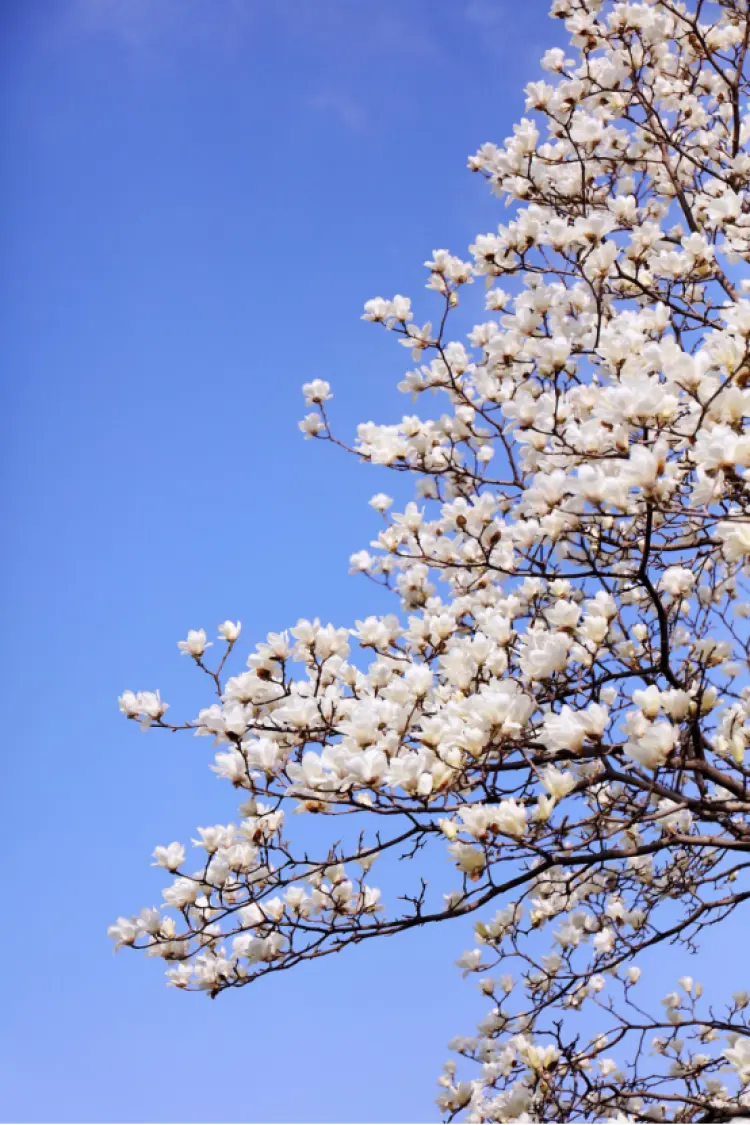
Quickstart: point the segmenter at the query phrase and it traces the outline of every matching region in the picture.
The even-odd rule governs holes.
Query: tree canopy
[[[305,384],[304,434],[414,479],[414,498],[399,512],[382,492],[370,501],[381,524],[371,545],[352,556],[350,567],[393,592],[394,612],[341,628],[305,620],[258,643],[243,672],[224,676],[241,634],[239,623],[220,625],[220,659],[211,663],[205,631],[192,629],[181,644],[213,695],[193,720],[173,722],[158,692],[123,693],[120,709],[144,728],[194,731],[217,743],[214,770],[240,791],[238,822],[197,829],[201,861],[189,862],[181,842],[155,848],[154,861],[173,876],[160,909],[121,918],[109,931],[116,942],[164,958],[172,985],[213,995],[357,943],[462,916],[472,919],[476,944],[457,960],[466,975],[477,974],[490,1009],[474,1035],[455,1038],[437,1099],[444,1114],[473,1121],[721,1121],[750,1115],[749,993],[710,997],[691,975],[671,980],[672,947],[692,950],[750,898],[750,631],[750,286],[742,268],[750,257],[749,0],[553,0],[552,15],[566,22],[571,48],[544,54],[545,79],[526,86],[526,114],[503,145],[485,144],[468,162],[508,207],[497,230],[477,237],[466,260],[440,248],[426,264],[433,320],[417,320],[406,296],[368,300],[363,316],[389,330],[412,357],[399,389],[417,403],[427,390],[441,395],[444,414],[409,413],[393,424],[362,423],[350,442],[336,434],[322,378]],[[485,286],[485,318],[463,339],[453,337],[452,313],[473,286]],[[305,817],[284,819],[289,808],[330,819],[330,848],[310,852]],[[427,848],[449,851],[451,884],[437,888],[425,878]],[[655,1001],[640,962],[661,947],[667,992]]]

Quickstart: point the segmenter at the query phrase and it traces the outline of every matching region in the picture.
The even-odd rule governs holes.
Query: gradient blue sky
[[[5,901],[2,1035],[4,1120],[24,1121],[396,1122],[436,1120],[433,1084],[452,1034],[469,1033],[486,1005],[451,963],[472,940],[469,924],[370,945],[212,1001],[164,988],[161,964],[113,952],[104,932],[116,915],[158,901],[163,879],[149,868],[152,847],[229,816],[232,795],[208,773],[209,742],[141,735],[116,712],[120,690],[159,687],[177,715],[193,712],[206,697],[174,643],[190,628],[240,617],[247,645],[307,614],[344,624],[384,607],[376,589],[346,574],[349,553],[366,545],[376,521],[365,501],[385,483],[380,475],[300,437],[301,382],[317,376],[332,381],[339,428],[400,415],[409,405],[393,389],[409,360],[391,338],[358,318],[367,297],[404,291],[431,313],[422,262],[436,246],[462,253],[474,235],[502,220],[502,207],[465,168],[466,156],[485,140],[502,140],[522,111],[524,82],[538,76],[537,59],[562,33],[546,16],[547,0],[187,0],[26,0],[2,5],[2,283],[3,428],[6,627],[2,655],[6,715],[2,807]]]

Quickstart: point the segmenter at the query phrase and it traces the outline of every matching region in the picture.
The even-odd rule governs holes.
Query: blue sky
[[[210,1002],[164,988],[161,965],[113,952],[104,932],[116,915],[158,901],[163,880],[149,868],[152,848],[229,816],[232,795],[210,775],[208,741],[140,736],[116,711],[123,688],[160,688],[176,714],[193,714],[206,695],[174,645],[189,629],[241,617],[247,645],[308,615],[343,624],[385,607],[376,589],[346,574],[348,555],[367,544],[376,520],[365,502],[389,480],[300,436],[301,382],[320,376],[334,384],[336,424],[347,434],[360,419],[390,420],[410,408],[394,389],[409,360],[386,334],[359,321],[362,305],[370,296],[409,293],[427,318],[432,310],[422,262],[436,246],[462,253],[475,234],[503,220],[503,208],[465,168],[466,156],[485,140],[502,140],[523,109],[522,84],[538,76],[537,58],[561,37],[542,0],[380,0],[32,0],[2,6],[2,130],[6,161],[0,215],[4,253],[0,347],[5,376],[3,426],[6,635],[1,654],[6,715],[2,816],[6,879],[2,1034],[6,1121],[435,1121],[434,1082],[452,1034],[470,1033],[485,1004],[452,964],[472,939],[468,925],[376,943]]]

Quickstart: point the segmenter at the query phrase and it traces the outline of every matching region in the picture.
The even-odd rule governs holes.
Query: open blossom
[[[464,977],[477,970],[481,963],[482,959],[482,951],[478,949],[465,951],[460,958],[456,960],[456,965],[463,970]]]
[[[523,1045],[520,1052],[525,1062],[527,1062],[533,1071],[540,1073],[553,1067],[559,1058],[560,1054],[559,1050],[553,1045],[540,1046],[532,1045]]]
[[[109,937],[115,940],[116,944],[115,948],[119,948],[125,945],[132,945],[135,941],[139,934],[139,928],[137,924],[134,920],[120,917],[115,924],[109,927],[107,932]]]
[[[208,827],[199,827],[197,830],[200,836],[200,840],[193,840],[193,844],[204,848],[210,854],[216,853],[221,848],[233,844],[236,832],[234,825],[225,826],[217,825]]]
[[[638,764],[648,769],[656,769],[664,765],[677,740],[677,730],[670,722],[660,721],[655,723],[649,723],[639,736],[626,742],[624,748],[625,754]]]
[[[183,653],[198,658],[202,656],[206,648],[210,646],[211,642],[207,642],[206,632],[202,629],[197,630],[189,630],[186,640],[177,642],[179,650]]]
[[[309,405],[321,403],[327,401],[333,397],[330,391],[330,385],[324,380],[320,379],[316,379],[303,385],[303,392],[307,404]]]
[[[555,628],[566,629],[575,627],[581,616],[581,609],[577,604],[561,599],[555,603],[546,610],[545,615],[547,622]]]
[[[406,323],[412,319],[409,299],[397,294],[391,301],[379,297],[366,301],[363,319],[384,322],[389,328],[396,322]]]
[[[563,706],[559,714],[548,714],[544,720],[544,742],[551,750],[564,749],[580,751],[586,738],[601,735],[607,723],[607,711],[598,704],[591,704],[586,711],[575,712],[567,705]]]
[[[560,800],[566,796],[576,786],[576,778],[571,774],[548,766],[541,776],[542,783],[550,795],[556,800]]]
[[[119,708],[129,718],[140,719],[142,729],[147,729],[153,721],[161,720],[169,705],[162,701],[159,692],[146,691],[135,693],[126,690],[119,698]]]
[[[637,705],[648,719],[655,719],[658,715],[663,705],[662,700],[662,694],[656,686],[652,684],[647,689],[634,691],[632,697],[633,702]]]
[[[533,680],[544,680],[556,672],[562,671],[567,667],[570,644],[569,639],[565,634],[545,633],[534,633],[529,636],[525,649],[520,658],[520,662],[523,672]]]
[[[593,942],[594,948],[600,953],[608,953],[614,948],[615,938],[614,931],[610,928],[606,928],[594,937]]]
[[[373,496],[369,502],[372,507],[377,511],[384,512],[393,504],[393,499],[385,493],[378,493]]]
[[[750,1037],[735,1038],[733,1045],[725,1049],[724,1056],[736,1070],[742,1083],[750,1083]]]
[[[468,833],[478,839],[484,838],[493,824],[495,810],[490,806],[468,806],[461,809],[460,814],[461,819]]]
[[[156,847],[153,864],[171,873],[161,906],[118,918],[108,932],[116,945],[164,960],[171,986],[212,996],[317,958],[447,920],[471,933],[457,964],[466,977],[476,973],[486,1008],[473,1035],[458,1035],[439,1081],[438,1106],[449,1121],[719,1121],[750,1108],[750,1003],[746,989],[706,998],[696,969],[712,927],[747,909],[746,843],[750,821],[750,280],[741,276],[750,256],[750,11],[745,0],[550,0],[571,42],[544,53],[543,74],[527,84],[525,114],[500,144],[484,143],[468,164],[505,204],[464,254],[438,248],[425,263],[424,311],[404,295],[367,300],[363,317],[397,338],[404,409],[342,436],[328,410],[330,384],[314,377],[302,385],[308,412],[299,429],[377,467],[377,488],[390,471],[394,488],[371,496],[372,532],[348,548],[350,569],[377,598],[339,625],[308,616],[239,653],[240,622],[219,624],[220,652],[212,662],[205,631],[192,629],[179,645],[207,690],[184,721],[173,721],[158,692],[122,692],[119,710],[143,727],[197,734],[238,815],[216,813],[194,832],[191,865],[180,842]],[[320,509],[320,544],[327,544],[326,522],[347,520],[334,478]],[[367,881],[376,856],[384,890]]]
[[[163,891],[164,904],[175,909],[180,909],[195,903],[200,893],[200,885],[195,879],[187,877],[181,877]]]
[[[234,622],[227,620],[218,626],[220,637],[232,644],[238,640],[241,630],[241,622]]]
[[[683,567],[675,567],[668,567],[662,577],[661,584],[663,588],[670,594],[674,596],[683,596],[691,591],[696,581],[695,575],[689,570]]]
[[[351,572],[366,571],[370,568],[373,562],[373,558],[368,551],[363,550],[353,553],[350,557],[350,562]]]
[[[724,555],[728,561],[735,561],[750,555],[750,521],[733,521],[719,523],[716,529],[716,533],[722,545]]]
[[[319,413],[312,411],[307,414],[298,424],[300,429],[307,438],[316,437],[325,427],[325,423],[322,417]]]
[[[120,711],[130,718],[137,718],[141,712],[141,702],[138,696],[133,692],[127,689],[118,699]]]
[[[501,833],[511,836],[518,840],[522,839],[527,827],[526,810],[513,799],[509,799],[501,802],[493,817],[494,824]]]
[[[479,849],[463,843],[457,842],[450,845],[448,850],[455,860],[457,867],[471,877],[478,877],[486,865],[485,853]]]
[[[155,866],[163,867],[170,871],[175,871],[185,863],[185,850],[182,844],[178,842],[173,842],[167,846],[157,846],[154,851]]]

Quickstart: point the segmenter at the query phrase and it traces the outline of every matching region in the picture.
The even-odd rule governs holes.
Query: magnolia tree
[[[468,262],[439,249],[427,264],[437,315],[420,325],[405,296],[367,301],[364,316],[400,338],[414,364],[398,387],[415,400],[428,390],[444,396],[440,418],[409,414],[393,425],[362,424],[351,446],[334,435],[326,407],[330,386],[320,379],[307,384],[304,433],[413,478],[415,498],[398,513],[385,493],[370,501],[383,523],[371,547],[352,556],[351,566],[394,593],[394,613],[341,628],[305,620],[259,644],[241,672],[225,680],[223,670],[238,641],[240,624],[223,623],[219,663],[208,661],[206,632],[194,629],[178,646],[194,661],[213,697],[192,721],[172,723],[158,692],[123,693],[120,709],[143,727],[210,735],[218,747],[214,770],[240,791],[238,821],[197,830],[198,861],[178,842],[155,848],[155,862],[173,876],[160,909],[121,919],[109,931],[116,942],[165,959],[171,984],[212,995],[373,938],[471,915],[476,945],[457,960],[466,974],[478,973],[490,1009],[473,1036],[454,1039],[437,1100],[446,1117],[480,1121],[724,1121],[750,1114],[750,1036],[748,992],[708,997],[693,976],[670,977],[711,927],[723,922],[737,944],[743,919],[728,921],[750,896],[750,630],[750,426],[750,285],[740,277],[750,254],[750,118],[745,64],[750,32],[750,0],[554,1],[551,14],[566,21],[571,49],[549,49],[541,62],[549,77],[526,86],[526,116],[501,147],[485,144],[469,163],[510,207],[505,225],[476,239]],[[463,340],[450,338],[451,313],[470,283],[484,283],[486,316]],[[312,852],[306,817],[285,821],[286,809],[332,818],[328,844]],[[430,845],[449,854],[453,876],[445,887],[428,882]],[[383,894],[371,881],[380,869],[388,885]]]

